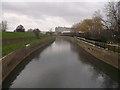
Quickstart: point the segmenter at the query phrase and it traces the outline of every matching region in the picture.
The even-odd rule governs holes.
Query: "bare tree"
[[[5,32],[7,29],[7,21],[5,20],[1,22],[2,32]]]
[[[2,23],[0,21],[0,33],[2,30]]]
[[[102,16],[100,12],[100,10],[94,12],[92,20],[93,20],[93,25],[94,23],[93,28],[94,30],[98,30],[99,31],[103,29]]]
[[[108,2],[108,4],[106,6],[106,11],[105,9],[106,13],[106,17],[107,19],[106,23],[108,26],[110,30],[115,31],[119,31],[118,28],[118,13],[119,15],[118,10],[118,2]]]
[[[118,3],[118,28],[120,32],[120,0]]]
[[[91,34],[92,37],[96,39],[102,40],[102,36],[100,35],[102,35],[103,27],[103,25],[104,27],[103,22],[102,16],[99,9],[98,11],[96,11],[94,12],[92,20],[93,20],[93,25],[91,26],[93,26]]]

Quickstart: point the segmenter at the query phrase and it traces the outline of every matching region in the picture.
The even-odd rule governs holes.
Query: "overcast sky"
[[[3,19],[8,21],[8,31],[12,31],[15,30],[16,27],[21,24],[26,28],[26,30],[30,28],[38,28],[43,31],[44,30],[49,30],[51,27],[54,30],[55,27],[59,26],[63,26],[70,27],[75,23],[79,22],[84,19],[87,18],[91,18],[94,12],[95,11],[99,9],[101,10],[103,9],[106,2],[103,0],[93,0],[93,2],[91,2],[88,0],[82,0],[85,2],[79,2],[76,0],[76,2],[70,1],[70,0],[66,2],[56,2],[52,0],[52,2],[47,2],[48,0],[45,0],[46,2],[40,2],[41,0],[38,2],[39,1],[33,0],[29,0],[29,2],[26,0],[20,0],[20,2],[16,2],[19,0],[12,0],[12,2],[8,2],[8,0],[4,0],[4,2],[2,2],[2,11]]]

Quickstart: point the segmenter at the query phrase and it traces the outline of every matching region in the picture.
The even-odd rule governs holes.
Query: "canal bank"
[[[120,54],[119,53],[104,49],[100,47],[96,46],[95,45],[81,40],[75,37],[71,37],[61,36],[58,38],[63,38],[77,44],[78,45],[86,51],[95,57],[104,62],[112,66],[113,67],[118,68],[116,69],[120,69],[119,63],[120,61],[120,57],[119,59]]]
[[[17,66],[19,64],[24,60],[26,59],[24,58],[26,58],[36,51],[45,47],[51,44],[55,39],[55,37],[49,37],[45,39],[44,40],[39,42],[40,43],[28,44],[25,46],[12,52],[9,54],[3,57],[0,61],[2,64],[2,80],[0,81],[4,81],[5,79]]]

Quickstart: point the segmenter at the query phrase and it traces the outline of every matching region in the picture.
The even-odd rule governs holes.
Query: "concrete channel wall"
[[[91,44],[89,43],[76,38],[70,37],[63,37],[66,39],[71,41],[75,43],[77,43],[77,45],[78,45],[86,51],[92,55],[100,60],[101,60],[106,63],[118,69],[120,69],[119,62],[120,64],[120,53],[115,52],[107,50],[103,48],[96,46],[93,44]]]
[[[2,61],[2,81],[4,81],[7,76],[12,72],[10,71],[13,71],[16,66],[22,61],[25,60],[26,56],[27,57],[37,50],[42,48],[52,43],[55,39],[56,38],[49,38],[51,39],[47,39],[42,42],[30,45],[31,44],[29,44],[22,48],[16,50],[4,57],[3,57],[1,61]]]

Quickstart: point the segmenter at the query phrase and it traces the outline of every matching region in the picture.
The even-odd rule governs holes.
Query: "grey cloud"
[[[51,16],[56,16],[61,17],[70,22],[75,22],[87,17],[87,18],[91,16],[95,10],[100,9],[104,6],[104,3],[100,2],[102,3],[97,3],[87,2],[89,3],[83,2],[75,2],[77,3],[72,2],[68,2],[64,3],[66,2],[61,3],[55,2],[23,2],[25,3],[21,2],[4,2],[3,5],[3,10],[4,14],[6,12],[10,12],[15,13],[21,15],[26,15],[33,18],[40,19],[38,18],[45,19],[44,15]]]

